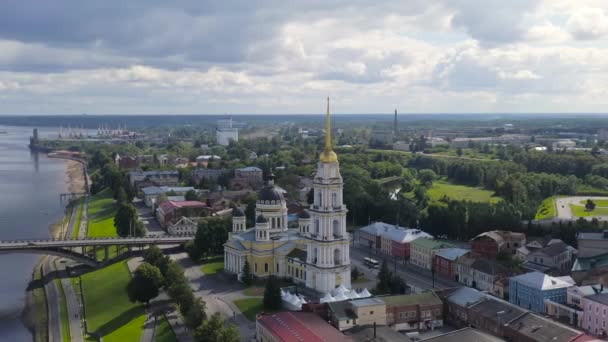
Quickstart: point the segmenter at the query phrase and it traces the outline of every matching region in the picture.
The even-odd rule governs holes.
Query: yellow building
[[[251,272],[254,276],[263,278],[271,275],[292,278],[294,281],[304,283],[307,287],[326,294],[340,285],[350,288],[350,266],[349,247],[350,237],[346,230],[346,216],[347,210],[342,198],[343,182],[336,153],[332,150],[329,105],[329,98],[327,108],[325,149],[320,155],[316,173],[313,182],[314,202],[307,211],[303,211],[298,220],[298,228],[288,230],[286,202],[282,193],[275,187],[272,175],[266,180],[266,186],[259,192],[256,204],[256,218],[255,227],[246,228],[245,214],[236,208],[233,214],[233,231],[225,245],[225,270],[240,277],[246,260],[250,263]]]

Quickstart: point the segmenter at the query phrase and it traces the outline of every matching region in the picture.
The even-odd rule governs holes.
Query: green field
[[[89,202],[88,211],[89,218],[87,235],[90,237],[111,237],[118,236],[114,224],[114,217],[117,210],[113,200],[111,191],[109,189],[105,189],[92,197]]]
[[[55,279],[55,284],[59,290],[60,298],[59,296],[60,304],[60,311],[62,339],[65,342],[71,342],[70,332],[68,312],[67,308],[67,304],[64,290],[60,279]]]
[[[158,322],[156,327],[155,342],[177,342],[177,339],[166,318],[163,316]]]
[[[540,220],[549,219],[553,218],[557,216],[555,197],[549,197],[542,202],[535,215],[535,220]]]
[[[591,211],[587,211],[584,206],[575,205],[570,203],[570,207],[574,216],[579,217],[603,216],[608,216],[608,208],[603,208],[595,207],[597,208]]]
[[[143,305],[130,302],[126,292],[126,287],[130,279],[130,275],[127,267],[126,262],[119,262],[107,267],[83,275],[82,279],[86,316],[89,331],[93,331],[97,336],[103,336],[104,342],[121,341],[139,341],[145,319]]]
[[[263,311],[262,298],[249,298],[245,299],[234,300],[234,303],[239,309],[249,320],[254,321],[257,314]]]
[[[202,264],[200,268],[202,272],[206,275],[210,275],[215,274],[223,270],[224,266],[223,256],[219,256],[217,257],[212,257],[206,260],[203,265]]]
[[[72,233],[72,238],[77,238],[79,234],[80,226],[82,218],[83,210],[83,199],[79,199],[76,204],[78,207],[77,211],[74,225],[74,229]]]
[[[471,187],[463,185],[457,185],[442,181],[436,181],[427,192],[427,194],[432,201],[439,201],[445,196],[453,200],[461,200],[475,202],[483,202],[496,203],[502,200],[500,197],[493,196],[493,191],[475,187]]]
[[[257,286],[253,285],[255,286],[251,286],[243,290],[243,294],[246,296],[263,296],[265,288],[262,286]]]
[[[608,207],[608,199],[594,199],[593,201],[596,205],[598,207]],[[580,200],[580,204],[584,206],[585,205],[587,201],[585,200],[581,201]]]

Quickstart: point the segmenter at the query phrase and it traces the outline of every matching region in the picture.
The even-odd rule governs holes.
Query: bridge
[[[92,267],[97,267],[109,259],[109,247],[114,246],[126,247],[130,252],[134,246],[141,248],[152,245],[181,245],[193,239],[193,236],[185,236],[180,236],[138,237],[110,237],[78,239],[66,239],[22,240],[0,241],[0,254],[8,254],[21,253],[51,255],[71,259]],[[102,261],[98,261],[97,254],[98,247],[104,249],[104,257]]]

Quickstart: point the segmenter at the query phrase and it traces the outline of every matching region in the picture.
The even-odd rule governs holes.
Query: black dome
[[[257,217],[256,222],[257,223],[267,223],[268,221],[263,214],[261,214]]]
[[[243,211],[239,208],[238,207],[233,209],[232,214],[233,217],[244,217],[245,215]]]
[[[299,218],[306,219],[307,219],[311,218],[310,214],[307,210],[303,210],[299,215]]]
[[[259,192],[258,199],[260,201],[284,201],[284,197],[280,191],[275,187],[271,185],[265,187]]]

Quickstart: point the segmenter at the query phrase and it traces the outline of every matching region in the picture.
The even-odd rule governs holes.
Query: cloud
[[[606,36],[608,33],[608,15],[600,8],[581,8],[572,13],[568,19],[566,25],[567,29],[576,39],[583,40],[588,40],[597,39]]]

